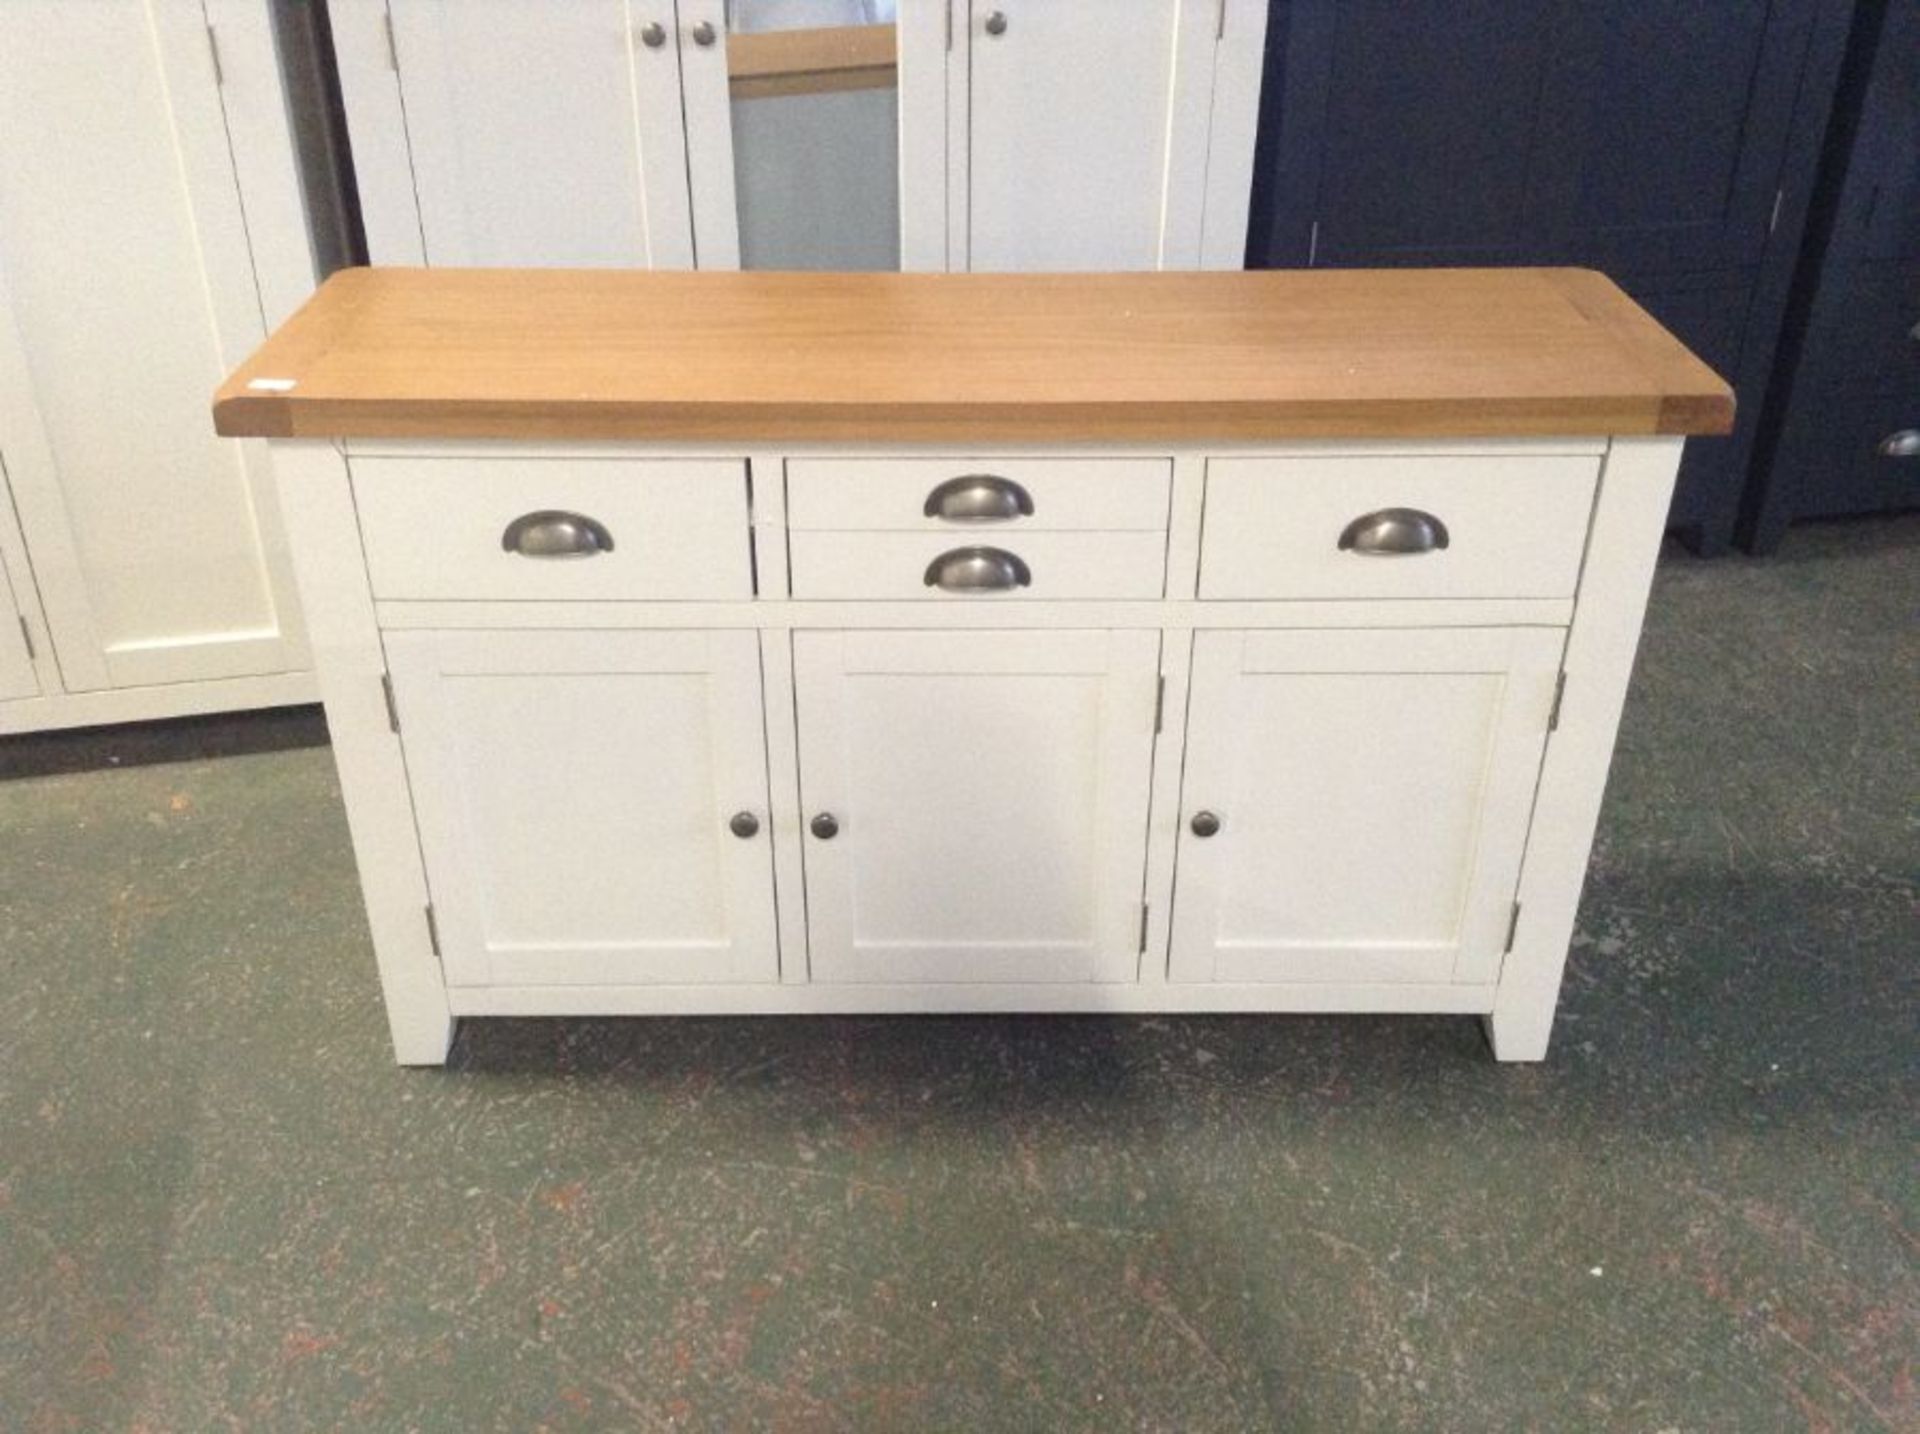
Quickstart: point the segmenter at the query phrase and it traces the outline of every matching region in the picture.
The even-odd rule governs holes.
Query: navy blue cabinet
[[[1524,264],[1579,264],[1604,269],[1737,385],[1744,403],[1734,436],[1691,444],[1671,518],[1701,549],[1716,550],[1731,538],[1758,414],[1746,400],[1764,386],[1847,28],[1845,0],[1273,0],[1248,258],[1250,267]]]
[[[1920,505],[1920,0],[1878,0],[1864,5],[1849,53],[1776,383],[1771,396],[1742,537],[1757,551],[1770,551],[1791,519]]]

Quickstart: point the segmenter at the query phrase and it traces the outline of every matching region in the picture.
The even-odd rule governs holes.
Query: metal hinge
[[[224,86],[224,76],[217,36],[213,25],[207,24],[206,30],[214,78],[217,87]]]
[[[1311,268],[1316,264],[1320,223],[1317,219],[1312,222],[1310,233],[1310,241],[1306,267]]]
[[[1511,952],[1515,942],[1517,931],[1517,927],[1521,912],[1521,902],[1515,901],[1512,906],[1509,926],[1502,954]]]
[[[1142,954],[1146,951],[1147,946],[1150,905],[1142,902],[1140,913],[1138,952]]]
[[[1772,234],[1776,229],[1780,218],[1784,199],[1784,188],[1776,190],[1768,226],[1768,233]]]
[[[21,634],[29,661],[37,660],[37,652],[30,627],[25,616],[21,614],[18,618]]]
[[[1550,732],[1557,730],[1560,719],[1566,683],[1566,674],[1563,669],[1557,676],[1553,700],[1546,729]]]
[[[397,735],[400,731],[400,723],[395,692],[390,673],[382,672],[381,683],[391,730]]]
[[[438,931],[435,909],[432,903],[428,903],[424,908],[425,917],[430,946],[433,954],[437,959],[442,955],[440,939]]]
[[[399,69],[394,23],[390,11],[383,14],[383,30],[389,65],[390,69],[397,73]]]
[[[1166,690],[1166,678],[1164,674],[1158,677],[1158,681],[1154,719],[1154,731],[1157,736],[1163,731],[1164,705]]]

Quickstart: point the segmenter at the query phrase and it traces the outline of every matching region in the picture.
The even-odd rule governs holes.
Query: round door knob
[[[1195,814],[1190,821],[1190,827],[1195,836],[1202,838],[1209,838],[1217,834],[1221,827],[1221,820],[1217,814],[1203,810]]]
[[[664,45],[667,37],[664,27],[658,22],[649,22],[640,29],[640,37],[644,45],[649,48],[658,49]]]
[[[836,836],[839,830],[839,824],[836,817],[830,813],[822,812],[814,816],[809,823],[810,830],[815,837],[821,840],[828,840]]]
[[[1008,25],[1008,18],[1004,12],[996,10],[988,14],[984,22],[984,26],[986,33],[992,36],[1000,36],[1006,32]]]
[[[692,27],[691,34],[696,44],[702,47],[708,47],[714,44],[717,37],[715,27],[709,22],[704,20],[697,23]]]
[[[734,814],[729,821],[729,829],[735,836],[744,840],[753,838],[760,831],[760,821],[752,811],[742,810]]]

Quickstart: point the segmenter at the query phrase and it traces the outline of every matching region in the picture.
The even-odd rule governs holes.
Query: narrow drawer
[[[875,530],[971,532],[1036,530],[1163,531],[1167,525],[1172,462],[1162,458],[1058,459],[957,457],[898,459],[798,459],[787,462],[788,524],[794,530]]]
[[[738,599],[752,596],[745,463],[728,460],[531,459],[376,457],[352,460],[352,475],[373,591],[384,599]]]
[[[1566,597],[1575,590],[1598,471],[1598,458],[1546,456],[1218,458],[1209,462],[1198,595],[1211,599]]]
[[[990,534],[851,532],[811,532],[790,534],[790,566],[793,597],[811,599],[945,599],[955,601],[1063,599],[1153,599],[1163,595],[1166,539],[1160,532],[998,532]]]

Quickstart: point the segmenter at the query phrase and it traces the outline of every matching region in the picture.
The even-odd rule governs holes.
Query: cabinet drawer
[[[1198,595],[1212,599],[1566,597],[1575,589],[1599,466],[1598,458],[1546,456],[1219,458],[1209,462]],[[1367,551],[1370,544],[1432,543],[1425,551]]]
[[[738,599],[752,596],[745,466],[738,461],[369,457],[352,460],[352,475],[373,592],[384,599]],[[570,544],[601,549],[587,554],[564,551]]]
[[[1149,599],[1163,595],[1166,539],[1160,532],[1074,533],[1001,531],[992,534],[844,532],[793,532],[790,538],[792,596],[813,599],[891,599],[942,598],[954,601],[1116,598]],[[959,587],[970,578],[1002,586]],[[944,570],[948,587],[933,580]]]
[[[1012,531],[1045,530],[1164,530],[1167,525],[1171,464],[1168,459],[955,458],[790,460],[787,465],[789,526],[795,530]]]

